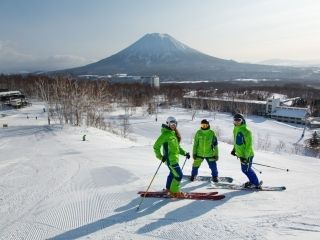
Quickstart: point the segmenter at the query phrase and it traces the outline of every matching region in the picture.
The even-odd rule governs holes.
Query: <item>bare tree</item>
[[[50,108],[49,110],[50,102],[50,98],[51,100],[50,94],[51,94],[50,90],[50,86],[48,82],[48,80],[46,80],[42,78],[43,79],[39,79],[36,83],[36,85],[39,91],[41,98],[45,103],[47,111],[46,111],[47,113],[48,125],[50,125]]]
[[[280,140],[278,145],[277,145],[275,149],[277,153],[278,152],[281,152],[285,150],[286,145],[284,141]]]
[[[265,150],[265,151],[270,149],[271,143],[270,139],[270,135],[268,134],[263,135],[259,133],[258,132],[257,145],[257,149]]]

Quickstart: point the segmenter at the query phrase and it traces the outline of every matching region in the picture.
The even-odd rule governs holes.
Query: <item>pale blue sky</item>
[[[320,0],[157,0],[18,0],[0,0],[0,67],[0,71],[6,68],[22,68],[29,69],[36,65],[41,65],[43,69],[48,68],[60,68],[81,65],[107,57],[123,49],[147,33],[159,32],[169,34],[178,40],[198,50],[213,56],[244,62],[256,62],[273,58],[304,60],[320,59]]]

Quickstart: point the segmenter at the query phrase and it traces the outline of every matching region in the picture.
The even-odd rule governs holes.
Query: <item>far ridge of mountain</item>
[[[75,75],[111,75],[119,73],[126,73],[132,75],[159,75],[161,80],[167,81],[176,80],[207,80],[211,81],[216,80],[230,80],[242,78],[269,79],[315,79],[319,77],[319,73],[304,69],[289,67],[272,66],[260,64],[239,63],[233,60],[226,60],[205,54],[184,44],[167,34],[151,33],[144,36],[126,48],[111,56],[85,66],[58,71],[55,73],[67,73]]]
[[[320,60],[300,60],[282,59],[270,59],[262,61],[261,61],[256,64],[261,64],[279,66],[286,66],[305,67],[320,67]]]

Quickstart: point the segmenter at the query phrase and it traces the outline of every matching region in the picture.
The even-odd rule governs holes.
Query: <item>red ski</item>
[[[218,192],[184,192],[184,196],[174,197],[168,193],[163,191],[153,192],[148,192],[146,193],[142,191],[141,191],[137,193],[140,194],[141,197],[154,198],[161,198],[178,199],[205,200],[220,200],[226,197],[223,195],[218,195],[217,196]]]

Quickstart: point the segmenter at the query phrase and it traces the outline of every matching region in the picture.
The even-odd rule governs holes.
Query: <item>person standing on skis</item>
[[[183,175],[182,171],[179,165],[179,155],[182,155],[189,159],[191,155],[180,147],[181,136],[177,128],[178,122],[174,117],[168,117],[166,123],[167,124],[162,124],[161,134],[156,141],[153,147],[156,157],[166,164],[168,167],[170,172],[167,178],[166,189],[173,197],[178,197],[184,194],[180,190],[180,183],[182,179]],[[161,146],[162,148],[162,154],[161,151]]]
[[[198,174],[198,170],[204,159],[206,160],[211,170],[212,180],[214,182],[218,182],[218,173],[216,161],[218,160],[218,143],[216,135],[214,131],[210,129],[210,123],[204,118],[201,122],[201,127],[196,133],[194,138],[193,149],[193,158],[194,160],[190,180],[194,182],[194,180]]]
[[[240,159],[242,172],[248,177],[249,181],[242,185],[247,188],[260,188],[262,184],[262,180],[260,183],[256,174],[252,168],[253,159],[254,155],[252,133],[247,127],[245,119],[242,114],[238,113],[234,115],[234,127],[233,131],[234,141],[234,146],[231,154],[235,156]]]

